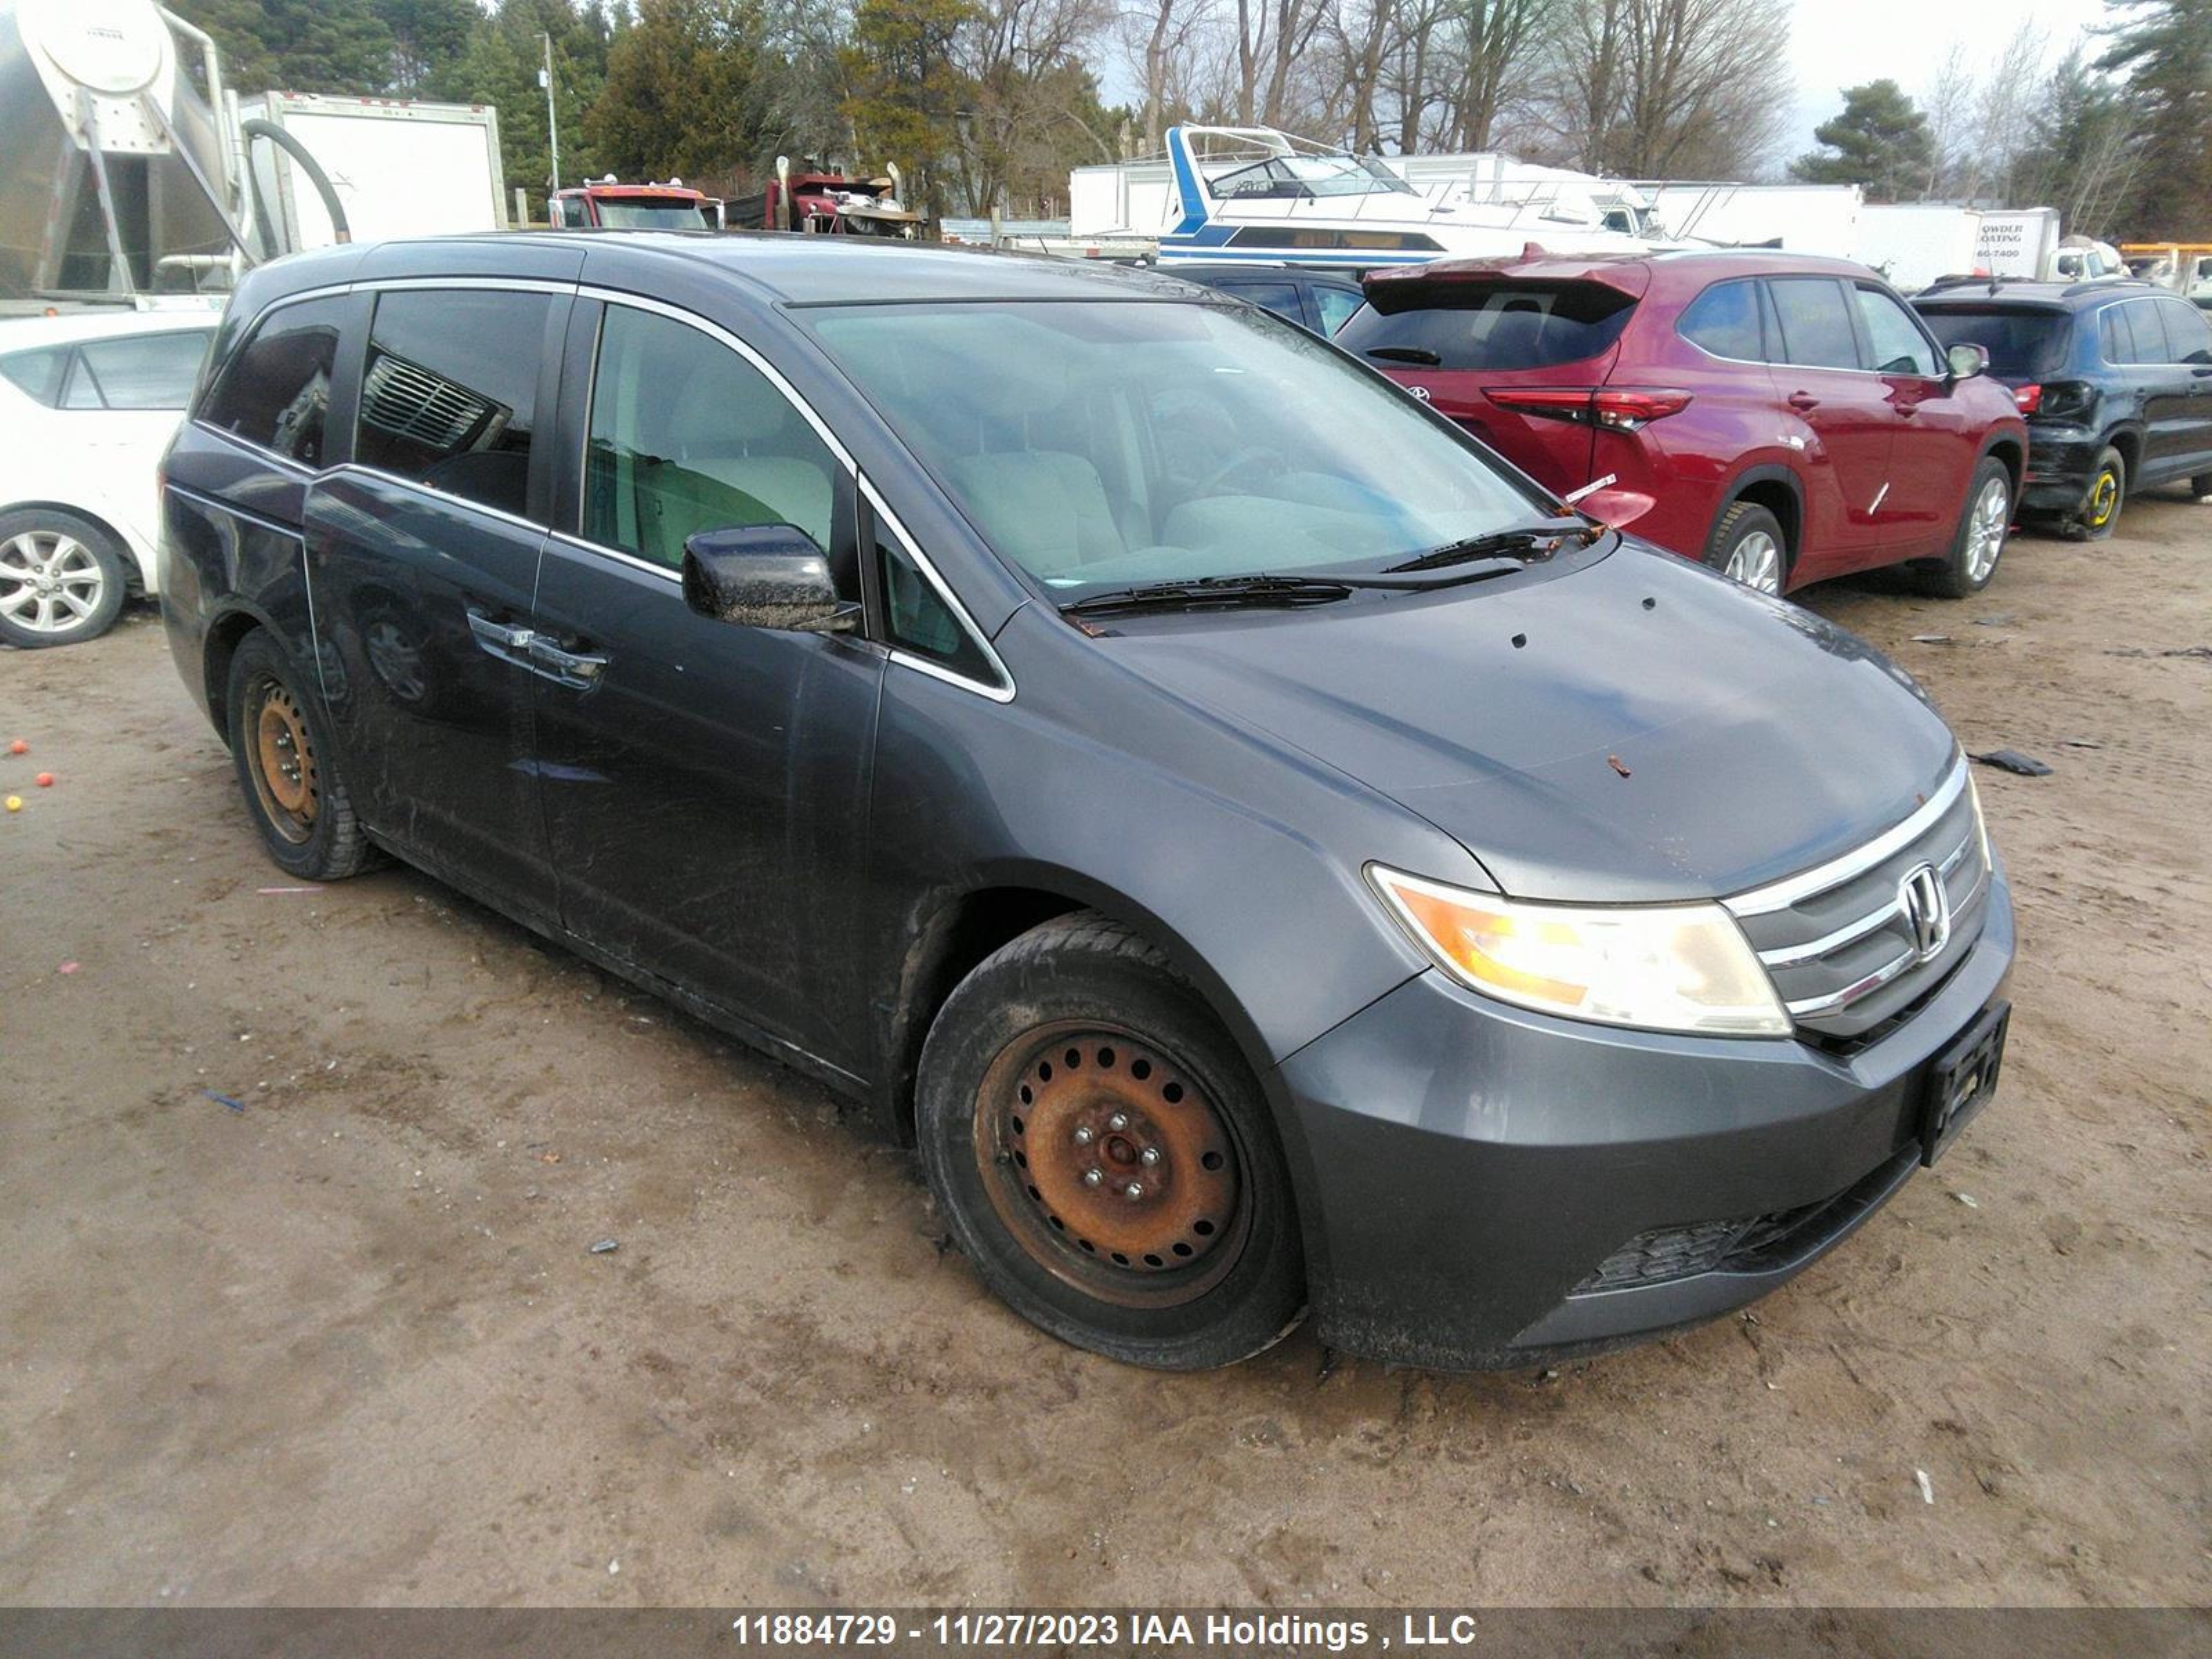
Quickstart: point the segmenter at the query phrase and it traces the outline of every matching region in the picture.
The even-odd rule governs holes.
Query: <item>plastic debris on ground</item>
[[[1971,758],[1978,763],[2025,776],[2042,776],[2051,775],[2053,769],[2049,764],[2008,749],[1971,754]]]
[[[618,1249],[618,1241],[613,1238],[605,1238],[596,1242],[589,1246],[589,1253],[596,1255],[611,1253]]]
[[[209,1099],[224,1106],[233,1112],[242,1113],[247,1109],[240,1100],[209,1090],[204,1089],[200,1091]]]

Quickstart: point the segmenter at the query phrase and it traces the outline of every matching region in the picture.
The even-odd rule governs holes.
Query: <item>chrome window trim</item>
[[[1950,810],[1967,785],[1967,761],[1960,755],[1947,779],[1928,801],[1888,830],[1850,853],[1796,875],[1721,900],[1725,908],[1739,917],[1771,913],[1788,908],[1801,899],[1844,884],[1883,861],[1926,832]]]
[[[921,550],[914,538],[865,474],[858,474],[859,485],[878,520],[893,533],[901,548],[948,607],[999,676],[998,684],[987,684],[929,659],[902,649],[889,636],[889,619],[885,617],[885,646],[893,661],[999,703],[1012,702],[1017,692],[1013,677],[994,647],[948,583]],[[872,549],[863,549],[861,557],[872,557]]]
[[[226,431],[195,414],[190,422],[203,432],[292,475],[300,481],[311,482],[324,475],[324,471],[311,468],[300,462],[234,433]]]
[[[171,481],[167,487],[169,491],[197,504],[296,541],[304,541],[304,526],[292,526],[186,486]]]
[[[682,576],[680,569],[661,564],[626,550],[600,544],[577,534],[558,530],[549,532],[551,539],[575,550],[599,556],[666,580],[681,588]]]
[[[405,477],[358,461],[350,461],[325,469],[313,476],[317,482],[351,473],[427,496],[440,504],[448,504],[477,512],[499,521],[543,537],[553,533],[547,525],[465,496],[442,489],[419,480]]]

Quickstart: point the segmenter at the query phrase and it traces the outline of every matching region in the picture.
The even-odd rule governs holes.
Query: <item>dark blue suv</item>
[[[2031,450],[2019,503],[2023,516],[2041,516],[2077,539],[2109,536],[2127,496],[2146,489],[2185,482],[2199,495],[2212,494],[2212,321],[2187,301],[2145,283],[2100,282],[2069,284],[1972,279],[1938,284],[1913,302],[1943,344],[1977,343],[1990,352],[1991,374],[2011,386],[2029,427]]]

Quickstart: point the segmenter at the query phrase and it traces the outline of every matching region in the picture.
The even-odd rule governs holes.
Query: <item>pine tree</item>
[[[1790,175],[1807,183],[1860,184],[1872,200],[1893,203],[1916,192],[1931,172],[1932,141],[1927,119],[1893,80],[1882,79],[1845,89],[1842,112],[1815,129],[1815,138],[1826,150],[1809,152],[1790,164]]]
[[[2136,191],[2124,222],[2141,240],[2212,240],[2212,0],[2107,0],[2113,22],[2100,67],[2125,74],[2125,100],[2140,138]]]

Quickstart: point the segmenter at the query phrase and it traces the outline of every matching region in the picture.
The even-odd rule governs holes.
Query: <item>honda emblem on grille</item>
[[[1923,861],[1908,872],[1899,884],[1899,902],[1911,932],[1917,961],[1924,963],[1940,954],[1948,943],[1951,930],[1951,915],[1948,891],[1935,866]]]

